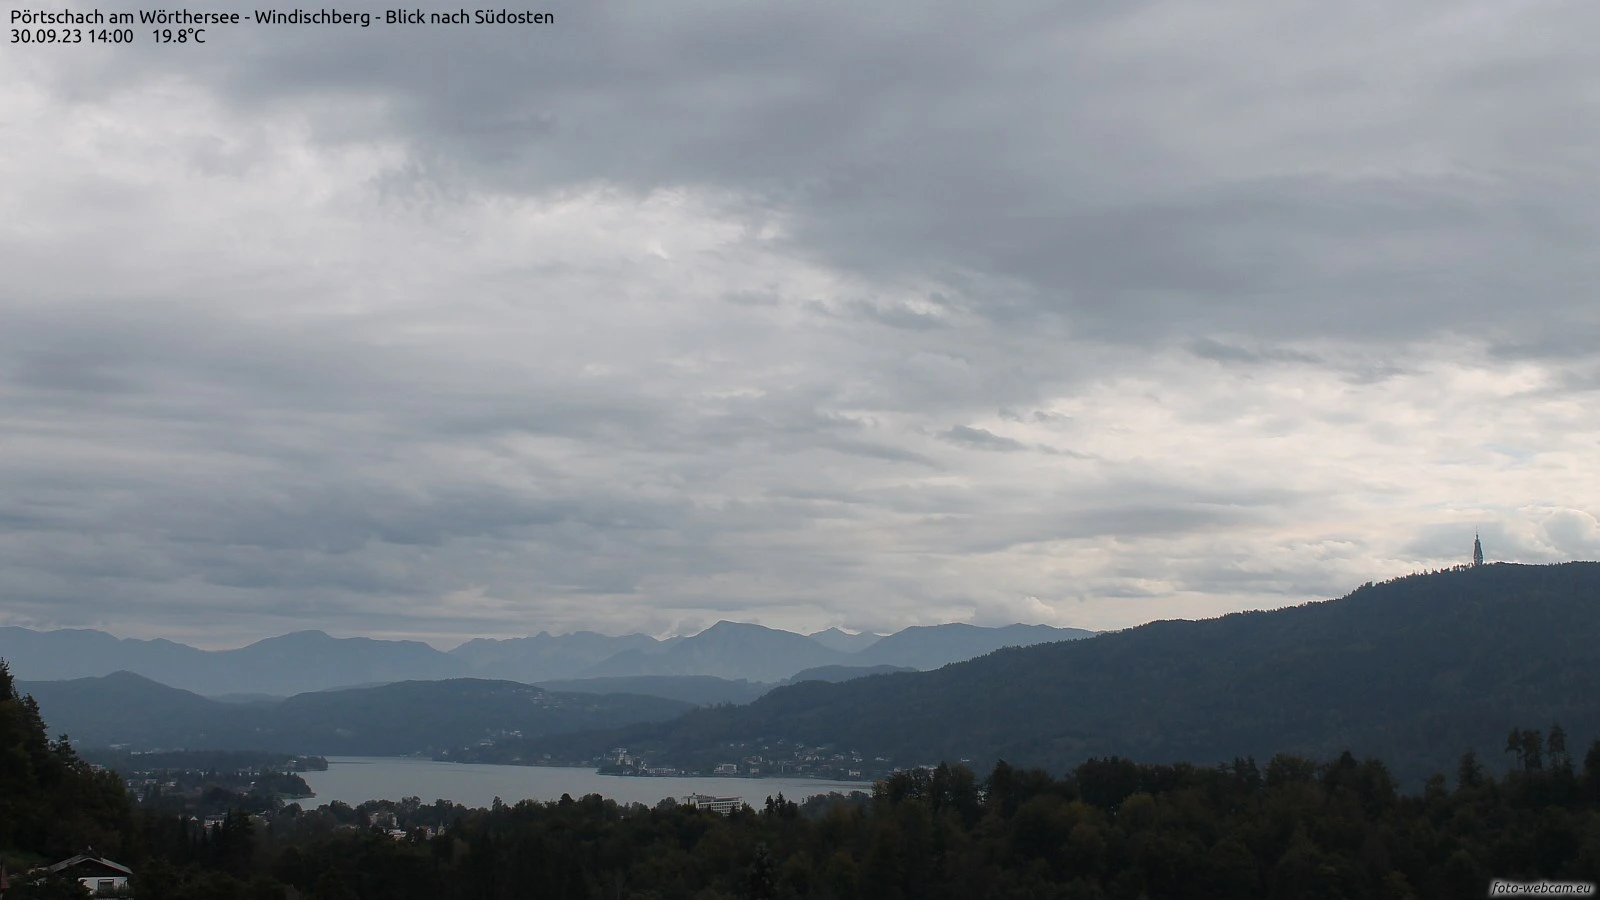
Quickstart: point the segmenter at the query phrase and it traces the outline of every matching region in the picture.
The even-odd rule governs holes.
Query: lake
[[[538,801],[558,800],[564,792],[576,799],[593,792],[623,804],[638,802],[652,806],[667,796],[676,799],[695,793],[742,797],[745,802],[759,810],[767,796],[782,793],[786,798],[799,802],[810,796],[832,792],[871,791],[871,782],[844,782],[797,778],[650,777],[603,776],[588,768],[465,764],[404,757],[328,757],[328,771],[300,773],[316,794],[315,799],[298,801],[304,808],[338,801],[354,806],[372,799],[398,800],[415,795],[428,804],[439,798],[470,807],[489,807],[497,796],[510,805],[527,798]]]

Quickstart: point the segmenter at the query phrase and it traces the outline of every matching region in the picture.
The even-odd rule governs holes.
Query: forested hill
[[[534,735],[601,728],[672,718],[692,705],[664,698],[621,694],[558,693],[519,683],[478,679],[401,682],[382,686],[307,693],[276,702],[226,703],[209,699],[124,672],[96,678],[48,682],[17,682],[18,689],[35,696],[54,730],[67,733],[83,747],[126,745],[134,749],[178,747],[217,750],[255,750],[336,755],[400,755],[438,750],[508,734]]]
[[[1282,750],[1323,757],[1347,749],[1384,758],[1408,784],[1450,768],[1467,748],[1498,759],[1513,725],[1557,722],[1576,733],[1600,732],[1600,672],[1593,659],[1600,642],[1600,563],[1571,563],[1552,566],[1495,565],[1414,576],[1362,587],[1342,599],[1200,621],[1165,621],[1078,641],[1006,650],[936,671],[896,674],[833,684],[810,682],[777,689],[748,706],[700,710],[664,725],[639,726],[577,742],[569,736],[537,742],[539,747],[568,757],[619,743],[654,755],[664,763],[697,766],[765,747],[769,758],[786,753],[780,743],[853,749],[900,766],[968,759],[981,768],[998,759],[1062,772],[1090,757],[1118,754],[1150,762],[1186,760],[1201,764]]]
[[[270,792],[144,790],[135,806],[116,773],[92,771],[64,742],[48,740],[37,706],[18,693],[0,662],[0,869],[10,873],[6,900],[89,897],[73,876],[43,877],[36,868],[90,849],[132,869],[131,894],[144,900],[476,900],[530,896],[559,900],[605,897],[778,900],[921,900],[1144,897],[1150,900],[1218,900],[1237,897],[1417,900],[1484,896],[1491,880],[1593,882],[1600,876],[1600,742],[1589,743],[1579,762],[1562,736],[1523,732],[1517,768],[1497,778],[1482,761],[1463,757],[1453,779],[1433,778],[1419,795],[1400,794],[1382,761],[1342,755],[1324,763],[1287,755],[1217,767],[1139,764],[1125,759],[1091,759],[1061,779],[1000,764],[982,781],[962,765],[896,773],[864,795],[815,797],[798,804],[779,795],[727,815],[675,803],[619,805],[596,794],[542,803],[530,800],[479,810],[412,797],[305,808]],[[217,802],[238,803],[215,826],[199,820]]]
[[[38,705],[32,698],[18,693],[6,663],[0,659],[0,870],[15,872],[22,867],[64,857],[92,844],[107,853],[121,853],[125,837],[132,833],[133,809],[120,779],[110,772],[97,772],[78,757],[69,743],[50,740]]]

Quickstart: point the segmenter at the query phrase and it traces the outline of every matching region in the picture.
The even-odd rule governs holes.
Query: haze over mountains
[[[468,677],[529,683],[656,676],[701,676],[769,684],[784,681],[802,670],[828,666],[933,668],[1007,647],[1088,637],[1093,632],[1077,629],[1017,625],[994,629],[958,624],[911,628],[889,636],[853,635],[834,629],[809,636],[748,624],[721,622],[696,635],[659,640],[639,633],[615,637],[589,632],[498,640],[478,639],[444,653],[422,642],[331,637],[319,631],[303,631],[264,640],[237,649],[208,651],[165,640],[120,639],[94,630],[35,631],[13,627],[0,628],[0,653],[20,680],[41,681],[102,676],[123,670],[166,685],[210,696],[233,694],[285,696],[348,686]]]
[[[1063,772],[1090,757],[1120,755],[1143,761],[1207,764],[1283,752],[1323,758],[1346,750],[1382,758],[1410,784],[1451,767],[1469,748],[1486,760],[1498,758],[1508,730],[1561,725],[1579,741],[1600,735],[1600,677],[1592,662],[1600,640],[1600,562],[1555,566],[1488,565],[1364,585],[1342,599],[1197,621],[1162,621],[1092,638],[1013,647],[930,671],[834,663],[794,673],[787,687],[701,675],[615,675],[560,682],[560,692],[504,681],[468,678],[306,694],[278,702],[218,702],[129,674],[71,681],[18,681],[39,700],[50,725],[86,742],[313,753],[407,753],[455,747],[448,757],[465,761],[590,763],[619,745],[657,764],[695,772],[755,756],[767,767],[845,751],[874,771],[964,759],[983,769],[997,760]],[[792,665],[805,654],[839,654],[804,637],[724,622],[695,637],[659,642],[650,654],[633,647],[589,667],[684,672],[765,653],[770,665]],[[927,662],[964,639],[1013,642],[1049,631],[950,627],[904,631],[846,657]],[[309,643],[332,650],[344,644],[324,636]],[[352,648],[371,653],[376,642],[355,642]]]
[[[126,671],[100,677],[45,682],[17,682],[20,691],[34,696],[46,714],[52,734],[67,733],[79,747],[123,745],[135,750],[168,749],[258,750],[309,754],[400,755],[434,752],[514,733],[529,737],[673,718],[691,708],[691,704],[663,698],[624,694],[562,693],[514,682],[461,678],[436,681],[406,681],[373,687],[307,693],[280,700],[226,703],[165,685]]]
[[[1342,599],[1199,621],[1162,621],[1078,641],[1006,650],[933,671],[901,673],[831,684],[813,681],[777,688],[747,706],[700,709],[670,721],[595,735],[555,736],[507,748],[513,754],[548,753],[574,760],[622,745],[658,764],[694,768],[758,754],[771,763],[796,748],[846,748],[900,767],[969,758],[981,770],[1000,760],[1062,772],[1093,756],[1123,755],[1144,762],[1217,763],[1252,754],[1262,761],[1280,750],[1320,758],[1346,751],[1381,757],[1414,786],[1433,772],[1451,771],[1462,753],[1472,748],[1484,760],[1498,760],[1511,728],[1548,728],[1556,722],[1585,742],[1600,734],[1600,672],[1594,665],[1594,648],[1600,645],[1600,563],[1576,562],[1553,566],[1489,565],[1365,585]]]

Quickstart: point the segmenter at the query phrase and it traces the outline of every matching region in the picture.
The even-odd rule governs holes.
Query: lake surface
[[[623,804],[638,802],[652,806],[667,796],[676,799],[695,793],[738,797],[759,810],[767,796],[781,793],[788,799],[799,802],[810,796],[832,792],[871,791],[871,782],[844,782],[797,778],[650,777],[603,776],[588,768],[464,764],[415,758],[367,757],[329,757],[328,771],[300,773],[316,794],[314,799],[297,801],[306,809],[338,800],[353,806],[374,799],[398,800],[415,795],[428,804],[439,798],[470,807],[488,807],[497,796],[510,805],[526,798],[538,801],[558,800],[564,792],[576,799],[593,792]]]

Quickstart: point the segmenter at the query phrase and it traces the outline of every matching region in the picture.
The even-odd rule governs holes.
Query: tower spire
[[[1484,562],[1483,552],[1479,535],[1476,531],[1473,548],[1473,560],[1472,565],[1475,567],[1482,566]]]

